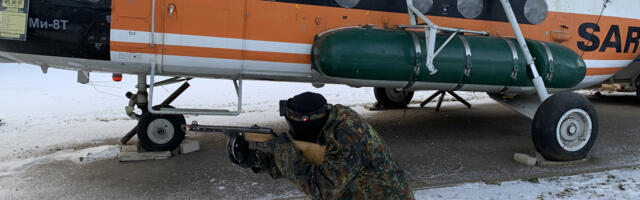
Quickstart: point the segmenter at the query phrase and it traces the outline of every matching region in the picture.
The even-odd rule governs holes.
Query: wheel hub
[[[591,136],[592,128],[592,122],[590,117],[584,110],[578,109],[574,109],[568,111],[561,117],[556,131],[557,139],[562,148],[568,151],[577,151],[584,147],[588,142]]]
[[[386,89],[386,93],[388,98],[393,101],[397,102],[401,102],[405,100],[406,92],[402,91],[403,90],[393,89]]]
[[[154,120],[150,123],[149,124],[147,130],[147,134],[150,140],[157,144],[165,144],[169,142],[174,136],[175,130],[172,123],[168,120],[160,118]]]
[[[570,126],[568,132],[572,135],[574,135],[576,133],[577,129],[575,125],[571,125],[573,126]]]

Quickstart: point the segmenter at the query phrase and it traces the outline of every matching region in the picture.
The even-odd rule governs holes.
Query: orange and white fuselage
[[[150,72],[151,62],[155,62],[159,75],[215,78],[246,79],[324,83],[336,83],[312,70],[310,55],[315,35],[330,30],[349,26],[372,25],[379,27],[392,27],[409,24],[407,13],[390,12],[257,0],[191,0],[187,1],[173,0],[112,0],[110,27],[109,60],[77,59],[4,52],[0,56],[34,64],[76,70],[137,74]],[[546,20],[538,24],[520,24],[524,35],[528,39],[559,43],[581,54],[588,68],[586,76],[576,89],[590,87],[600,83],[626,67],[639,55],[640,35],[640,14],[637,10],[638,0],[612,1],[605,5],[603,0],[546,0],[549,10]],[[492,36],[513,37],[513,32],[508,22],[434,16],[428,16],[436,25],[486,31]],[[425,85],[422,89],[436,89]]]

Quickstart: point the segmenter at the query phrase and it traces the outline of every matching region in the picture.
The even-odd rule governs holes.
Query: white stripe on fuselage
[[[572,90],[582,89],[589,88],[601,83],[606,80],[612,77],[613,77],[614,74],[611,74],[607,75],[601,75],[587,76],[575,87]]]
[[[168,34],[156,33],[155,43],[160,44],[178,46],[195,47],[212,48],[238,50],[257,51],[266,52],[285,53],[309,55],[311,51],[311,44],[280,42],[253,40],[249,40],[232,38],[205,36],[174,34]],[[150,44],[150,33],[142,31],[134,31],[113,29],[111,32],[111,41],[120,42]]]
[[[632,60],[585,60],[585,62],[588,68],[615,68],[626,67],[634,61]]]
[[[215,58],[194,57],[186,56],[164,55],[162,70],[163,72],[192,73],[202,75],[218,75],[222,76],[229,75],[230,77],[236,75],[265,75],[269,74],[282,76],[285,75],[297,77],[310,77],[312,73],[310,64],[287,63],[281,62],[258,61],[246,60]],[[111,59],[127,63],[147,64],[154,58],[154,54],[138,53],[111,51]],[[159,54],[156,59],[160,58]]]

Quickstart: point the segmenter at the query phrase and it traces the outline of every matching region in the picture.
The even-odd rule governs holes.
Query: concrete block
[[[528,154],[518,153],[514,153],[514,160],[519,163],[525,165],[529,166],[550,167],[558,167],[576,165],[582,164],[589,161],[590,159],[590,155],[588,154],[585,158],[573,161],[550,161],[545,159],[539,152],[535,152],[535,156],[532,156]]]
[[[121,152],[138,152],[138,146],[136,145],[123,145],[121,148]]]
[[[179,153],[182,154],[186,154],[194,152],[199,150],[200,148],[199,141],[193,140],[186,140],[182,142],[182,143],[179,147]]]
[[[535,166],[537,162],[537,158],[526,154],[520,153],[514,153],[514,160],[519,163],[524,165],[531,166]]]
[[[536,155],[538,159],[537,165],[541,167],[557,167],[570,166],[582,164],[587,162],[590,160],[591,156],[589,153],[585,158],[573,161],[551,161],[544,159],[544,158],[540,153],[536,152]]]
[[[120,152],[118,156],[118,160],[122,162],[131,161],[153,160],[167,159],[172,156],[170,151],[163,151],[161,152],[141,152],[143,153],[135,152]]]

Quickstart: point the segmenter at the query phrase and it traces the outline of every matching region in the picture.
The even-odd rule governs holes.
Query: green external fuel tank
[[[507,92],[516,93],[533,91],[531,74],[524,55],[516,40],[511,38],[458,35],[453,38],[433,60],[438,73],[430,74],[425,65],[427,52],[424,32],[414,31],[380,29],[369,27],[358,27],[330,31],[317,36],[312,51],[312,67],[327,77],[339,82],[354,86],[371,87],[404,88],[417,90],[424,89],[482,91],[489,92]],[[563,90],[574,87],[584,79],[586,72],[586,66],[584,60],[572,50],[558,44],[527,40],[529,48],[535,60],[539,73],[543,78],[547,88]],[[436,49],[440,47],[450,35],[438,34],[436,41]]]

